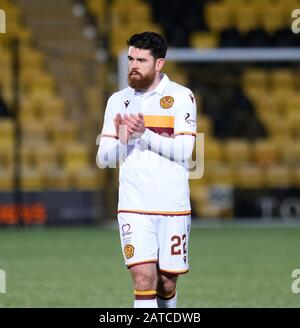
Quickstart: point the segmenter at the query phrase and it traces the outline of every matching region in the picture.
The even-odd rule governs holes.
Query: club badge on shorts
[[[133,257],[134,253],[134,246],[130,244],[126,244],[124,247],[124,253],[126,258],[129,259]]]
[[[165,109],[171,108],[174,102],[174,98],[171,96],[164,96],[164,97],[160,99],[160,106]]]

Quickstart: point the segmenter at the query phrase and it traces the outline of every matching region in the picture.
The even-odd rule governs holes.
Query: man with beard
[[[196,107],[193,93],[187,88],[169,80],[166,75],[161,73],[165,61],[167,46],[161,35],[153,32],[144,32],[132,36],[128,41],[128,79],[129,87],[113,94],[108,100],[97,158],[100,167],[115,167],[118,159],[120,162],[118,220],[123,254],[126,264],[132,275],[134,286],[134,307],[163,308],[175,308],[177,299],[176,284],[178,275],[188,272],[188,243],[191,220],[188,177],[188,160],[193,150],[196,132]]]

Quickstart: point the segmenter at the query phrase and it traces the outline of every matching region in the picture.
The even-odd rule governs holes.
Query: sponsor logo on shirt
[[[124,104],[126,108],[127,108],[130,102],[131,101],[127,100],[123,102],[125,103]]]
[[[186,123],[187,123],[192,126],[196,126],[196,120],[190,118],[190,113],[186,113],[185,119]]]

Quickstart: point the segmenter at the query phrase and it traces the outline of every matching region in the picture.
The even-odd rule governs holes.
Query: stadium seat
[[[20,157],[22,165],[26,167],[30,167],[33,168],[34,164],[34,153],[35,149],[34,144],[26,143],[24,145],[24,142],[21,146],[20,153]]]
[[[87,0],[87,3],[89,8],[93,13],[97,15],[97,17],[104,15],[105,3],[104,1],[94,0]]]
[[[10,119],[0,119],[0,139],[1,141],[6,140],[10,141],[11,140],[14,138],[14,124],[12,120]]]
[[[216,3],[212,2],[207,4],[205,8],[205,17],[206,23],[210,30],[214,32],[219,32],[231,26],[231,20],[229,8],[223,3]]]
[[[277,149],[273,142],[269,140],[261,140],[256,142],[255,142],[253,146],[253,156],[255,161],[257,165],[261,165],[266,166],[272,165],[278,162],[279,158],[279,154]]]
[[[51,166],[47,167],[41,168],[41,173],[43,181],[43,184],[45,188],[51,190],[55,190],[66,191],[71,189],[72,187],[71,180],[69,175],[67,171],[64,170],[64,168],[56,166],[50,167]]]
[[[87,167],[78,171],[74,177],[74,188],[75,188],[79,190],[95,190],[93,191],[99,190],[99,189],[104,187],[104,172],[102,171],[97,170],[96,168]]]
[[[46,120],[60,117],[63,122],[66,114],[66,106],[64,100],[60,98],[56,97],[50,97],[52,98],[48,99],[42,103],[38,106],[37,107],[38,115],[42,118]]]
[[[238,30],[241,34],[245,34],[251,30],[253,30],[257,27],[258,23],[258,21],[256,11],[254,7],[250,5],[245,3],[244,5],[237,6],[235,11],[234,14],[234,25]]]
[[[210,185],[223,185],[230,186],[234,185],[234,178],[233,169],[229,166],[227,166],[219,164],[214,164],[216,165],[205,165],[204,170],[204,175],[208,181]]]
[[[78,143],[74,143],[69,145],[64,149],[62,156],[63,156],[63,164],[66,170],[71,173],[73,172],[77,172],[88,167],[90,162],[89,157],[89,152],[87,146],[83,144]]]
[[[252,165],[245,165],[247,166],[242,166],[237,168],[235,171],[235,176],[236,186],[242,188],[262,188],[264,185],[264,176],[263,171],[260,167]]]
[[[295,87],[295,81],[294,76],[292,70],[288,69],[275,69],[269,73],[271,86],[272,86],[273,90],[278,89],[286,89],[293,90]]]
[[[273,92],[272,97],[274,97],[278,103],[279,107],[280,105],[281,110],[284,110],[286,103],[288,103],[290,99],[293,99],[297,94],[293,89],[277,88],[278,89],[274,89]]]
[[[9,140],[7,139],[0,139],[0,166],[3,167],[8,168],[12,166],[14,162],[14,139]]]
[[[43,182],[41,172],[36,169],[31,168],[29,167],[23,166],[21,172],[21,190],[24,191],[41,191],[43,188]]]
[[[272,5],[267,7],[267,9],[262,12],[261,18],[261,22],[263,29],[267,32],[271,34],[274,33],[282,27],[284,26],[284,20],[283,22],[282,12],[280,7],[275,5]]]
[[[291,122],[286,118],[282,116],[277,116],[277,115],[272,117],[277,117],[275,120],[265,121],[265,124],[267,129],[270,136],[270,137],[279,136],[279,135],[284,136],[288,136],[286,137],[292,136],[294,132],[291,128]]]
[[[190,40],[191,46],[194,48],[216,48],[218,45],[218,35],[212,32],[196,32],[192,34]]]
[[[296,165],[300,163],[300,140],[297,140],[297,139],[286,145],[285,146],[282,150],[282,159],[286,165],[287,164]]]
[[[78,125],[74,122],[62,121],[58,122],[54,120],[55,121],[50,121],[49,125],[47,127],[49,132],[50,138],[55,144],[55,145],[59,146],[63,148],[67,144],[76,140],[78,136]]]
[[[268,75],[266,71],[264,69],[248,68],[243,72],[241,80],[243,87],[246,88],[249,86],[252,87],[259,87],[265,89],[268,83]]]
[[[292,177],[291,170],[286,166],[281,165],[271,166],[266,169],[265,173],[266,185],[267,187],[276,188],[284,187],[286,188],[291,186],[292,184]]]
[[[209,165],[218,163],[222,162],[223,158],[223,149],[220,143],[215,140],[213,140],[205,139],[204,146],[204,158],[205,164]]]
[[[299,130],[300,124],[300,112],[296,111],[292,111],[294,112],[289,112],[287,115],[287,122],[289,125],[291,129],[292,135],[296,137],[300,137],[300,128]]]
[[[32,155],[33,163],[37,168],[41,169],[45,167],[54,167],[59,164],[57,151],[58,152],[57,148],[53,144],[49,143],[44,144],[42,143],[40,144],[35,146],[35,147],[34,151]]]
[[[291,170],[292,172],[292,177],[293,185],[297,187],[300,187],[300,167],[298,162],[298,166]]]
[[[299,94],[295,94],[295,95],[287,100],[284,106],[284,112],[288,113],[291,112],[300,112],[300,96]]]
[[[223,151],[226,163],[235,166],[245,164],[249,162],[250,158],[250,147],[249,143],[245,141],[232,139],[225,142],[223,146]]]
[[[9,192],[13,191],[14,185],[14,173],[12,167],[4,167],[0,166],[0,192]]]
[[[22,136],[23,140],[27,142],[32,142],[37,141],[46,142],[47,140],[47,132],[41,121],[37,120],[29,120],[27,121],[23,121],[21,126]]]

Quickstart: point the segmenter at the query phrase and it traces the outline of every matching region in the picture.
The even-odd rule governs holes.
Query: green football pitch
[[[6,275],[6,293],[0,293],[0,307],[132,307],[132,284],[128,270],[124,267],[119,242],[118,232],[114,229],[95,227],[84,227],[82,228],[52,228],[0,229],[0,269],[4,270]],[[290,276],[294,269],[300,268],[300,227],[247,227],[228,226],[221,228],[192,228],[190,244],[190,272],[180,278],[178,286],[178,307],[300,307],[300,294],[292,294],[291,285],[294,279]]]

